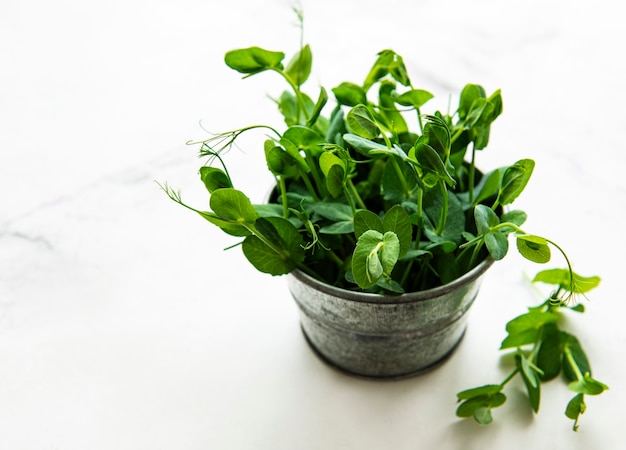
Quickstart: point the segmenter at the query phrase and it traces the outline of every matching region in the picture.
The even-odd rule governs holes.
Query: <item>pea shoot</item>
[[[555,241],[523,230],[526,213],[511,206],[522,193],[531,178],[536,162],[522,158],[506,166],[482,172],[476,162],[489,143],[492,123],[503,113],[501,90],[488,94],[479,84],[467,84],[460,93],[455,111],[424,111],[433,94],[414,85],[401,56],[389,48],[378,53],[363,82],[345,81],[330,90],[320,86],[311,97],[303,89],[312,71],[313,54],[309,46],[301,43],[299,50],[286,62],[284,52],[252,47],[233,50],[224,55],[226,65],[246,77],[270,74],[283,78],[287,88],[274,99],[286,128],[259,124],[213,135],[206,140],[194,141],[206,162],[198,173],[209,194],[210,211],[198,210],[184,203],[180,193],[165,184],[161,188],[174,201],[193,211],[234,238],[249,262],[261,272],[279,276],[297,269],[338,288],[381,294],[401,294],[441,286],[462,276],[487,258],[499,261],[507,255],[512,237],[520,255],[541,265],[550,261],[554,249],[564,257],[567,268],[541,271],[533,281],[555,285],[554,293],[540,305],[508,322],[502,350],[515,349],[515,369],[501,382],[459,392],[457,415],[485,424],[492,422],[492,410],[506,403],[505,387],[518,376],[526,387],[531,408],[539,411],[541,384],[562,374],[575,395],[565,410],[577,430],[579,417],[586,410],[585,397],[603,393],[608,387],[592,377],[589,362],[578,339],[560,328],[564,311],[582,312],[583,307],[572,300],[597,286],[599,278],[578,276],[564,250]],[[243,133],[266,132],[260,151],[265,155],[266,167],[275,179],[274,191],[266,204],[253,204],[228,171],[224,154]]]

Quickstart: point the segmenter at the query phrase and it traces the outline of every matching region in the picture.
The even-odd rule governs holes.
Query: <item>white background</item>
[[[612,388],[600,397],[589,397],[578,434],[562,413],[571,394],[558,379],[545,386],[539,415],[530,414],[520,384],[511,383],[508,403],[494,412],[495,422],[486,428],[454,417],[456,391],[502,380],[508,371],[498,349],[506,321],[542,300],[523,278],[537,270],[513,254],[490,270],[472,312],[467,335],[455,355],[435,372],[400,382],[364,381],[336,373],[317,360],[301,337],[296,309],[282,279],[259,274],[247,264],[239,250],[221,251],[235,241],[166,198],[153,181],[167,182],[184,193],[182,198],[201,209],[209,207],[198,176],[197,148],[185,142],[254,123],[282,126],[270,98],[285,89],[276,75],[263,74],[245,80],[222,64],[225,51],[255,45],[292,54],[299,46],[299,34],[289,1],[137,0],[94,2],[71,0],[4,0],[0,6],[0,450],[307,449],[619,449],[623,442],[625,393],[623,267],[623,212],[626,206],[624,107],[626,100],[622,14],[617,1],[440,1],[304,0],[305,38],[314,52],[314,70],[306,88],[314,98],[321,83],[329,89],[342,81],[361,82],[379,50],[391,48],[403,55],[415,86],[433,91],[443,106],[468,82],[482,84],[489,93],[501,87],[506,110],[493,127],[490,147],[479,155],[481,167],[491,169],[529,156],[538,162],[532,181],[516,205],[530,214],[525,228],[561,243],[582,275],[602,275],[603,283],[584,302],[588,312],[566,322],[581,337],[597,376]],[[262,200],[272,181],[263,171],[262,135],[251,135],[228,156],[233,179],[257,201]]]

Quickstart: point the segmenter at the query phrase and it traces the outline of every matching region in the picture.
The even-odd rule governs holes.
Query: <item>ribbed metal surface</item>
[[[456,347],[462,338],[466,327],[467,313],[478,292],[482,276],[493,261],[488,259],[462,277],[445,286],[425,291],[394,296],[385,296],[347,291],[323,284],[299,271],[292,272],[288,277],[288,286],[300,310],[302,328],[309,343],[324,360],[342,370],[357,375],[369,377],[403,377],[418,374],[433,367],[446,358]]]

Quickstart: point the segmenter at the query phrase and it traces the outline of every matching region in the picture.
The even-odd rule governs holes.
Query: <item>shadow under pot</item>
[[[435,367],[447,359],[454,351],[462,339],[467,325],[468,311],[476,297],[484,274],[494,261],[488,257],[467,273],[448,284],[422,291],[397,295],[385,295],[356,292],[334,287],[319,281],[298,270],[291,272],[287,277],[289,289],[299,308],[302,329],[308,342],[317,355],[328,364],[349,374],[371,378],[401,378],[417,375]]]

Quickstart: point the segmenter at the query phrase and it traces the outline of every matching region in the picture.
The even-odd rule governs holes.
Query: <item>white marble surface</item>
[[[602,286],[592,293],[586,315],[570,320],[591,357],[596,376],[611,386],[609,393],[590,399],[577,434],[562,413],[570,395],[558,381],[546,385],[539,416],[528,414],[520,386],[513,387],[508,405],[495,412],[496,422],[487,428],[454,418],[456,391],[503,378],[498,349],[505,322],[539,300],[523,281],[523,271],[535,270],[514,256],[497,265],[486,278],[463,345],[443,367],[422,377],[391,383],[358,380],[330,371],[309,351],[299,331],[296,311],[282,279],[262,276],[247,265],[239,251],[220,251],[233,241],[165,198],[153,181],[167,181],[182,190],[188,202],[203,206],[207,200],[195,175],[199,162],[185,141],[205,136],[199,123],[216,132],[246,125],[267,113],[267,123],[280,123],[266,94],[276,94],[283,87],[269,74],[242,81],[221,62],[227,49],[253,45],[294,52],[299,42],[289,1],[131,0],[105,2],[4,0],[0,9],[0,450],[175,450],[504,449],[623,449],[626,332],[624,327],[622,218],[626,203],[624,108],[626,102],[622,13],[619,1],[441,1],[303,0],[307,36],[316,60],[310,90],[349,79],[360,80],[378,51],[390,47],[403,55],[416,84],[444,97],[472,81],[504,92],[505,112],[495,125],[490,148],[481,156],[484,166],[494,167],[527,156],[538,161],[534,180],[517,204],[531,215],[527,228],[557,240],[569,251],[579,272],[603,276]],[[263,159],[253,137],[246,153],[232,153],[234,177],[262,197],[270,184],[252,169]]]

